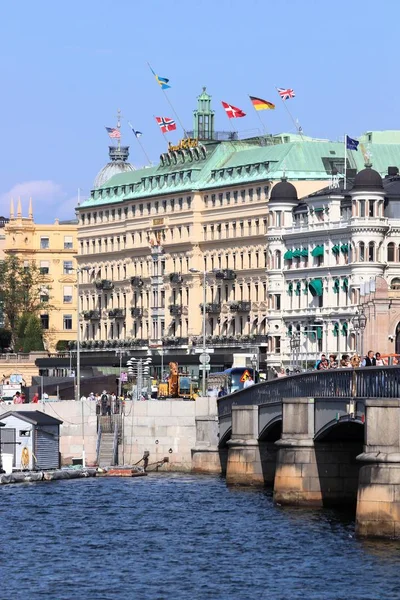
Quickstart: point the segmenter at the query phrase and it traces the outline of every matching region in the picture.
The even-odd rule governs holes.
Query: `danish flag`
[[[164,117],[155,117],[156,120],[160,128],[162,133],[166,133],[170,131],[176,130],[176,122],[172,119]]]
[[[247,115],[241,109],[222,101],[222,104],[225,111],[229,119],[230,118],[237,118],[244,117]]]

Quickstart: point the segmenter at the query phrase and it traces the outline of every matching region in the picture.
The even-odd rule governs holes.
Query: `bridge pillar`
[[[399,418],[400,404],[400,399],[392,399],[381,398],[365,400],[367,429],[366,430],[364,452],[356,458],[364,464],[360,470],[357,502],[356,521],[356,533],[362,536],[400,538],[400,422]]]
[[[258,405],[239,406],[235,405],[232,408],[232,432],[231,439],[227,442],[228,446],[228,456],[226,476],[226,480],[228,484],[248,485],[264,485],[264,479],[260,455],[260,451],[258,441]]]
[[[282,398],[283,419],[282,424],[282,438],[276,443],[279,448],[278,452],[274,485],[274,501],[280,504],[293,505],[322,505],[322,496],[314,446],[314,398]]]
[[[217,405],[216,399],[211,397],[200,397],[196,399],[196,415],[195,419],[196,427],[196,440],[195,447],[191,449],[192,459],[192,471],[199,473],[213,473],[220,474],[224,472],[226,468],[226,449],[219,450]]]

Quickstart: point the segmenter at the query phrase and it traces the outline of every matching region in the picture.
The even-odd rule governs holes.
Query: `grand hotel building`
[[[289,134],[255,137],[243,140],[222,136],[214,130],[214,113],[211,107],[211,98],[204,88],[194,112],[194,126],[190,144],[186,141],[162,152],[158,166],[136,170],[127,162],[127,147],[110,147],[110,164],[100,172],[90,197],[78,207],[78,264],[81,270],[80,281],[83,347],[88,349],[126,347],[139,354],[154,347],[188,365],[194,347],[200,346],[202,329],[203,275],[206,270],[206,323],[207,345],[216,349],[212,359],[214,366],[230,366],[233,352],[249,350],[256,353],[262,369],[270,352],[275,364],[281,361],[280,348],[286,347],[280,338],[288,333],[280,323],[278,334],[273,330],[277,323],[268,321],[270,313],[282,310],[276,291],[272,289],[266,273],[269,264],[266,234],[286,225],[286,209],[275,205],[273,225],[268,219],[268,202],[274,185],[284,177],[292,182],[298,198],[308,196],[329,185],[344,168],[344,144]],[[400,164],[400,132],[389,132],[389,144],[380,132],[371,132],[363,137],[361,146],[373,153],[375,164],[381,172],[390,164]],[[348,171],[360,170],[364,163],[362,152],[355,152],[347,160]]]

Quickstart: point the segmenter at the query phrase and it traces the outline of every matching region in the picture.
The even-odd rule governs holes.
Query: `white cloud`
[[[75,208],[78,202],[76,195],[70,197],[61,185],[51,180],[34,180],[15,184],[8,192],[0,194],[0,205],[5,216],[9,215],[10,200],[14,197],[14,209],[17,210],[17,199],[21,197],[22,211],[23,216],[28,217],[28,212],[29,198],[32,198],[34,220],[39,223],[49,223],[53,222],[55,218],[64,219],[71,219],[75,218]]]

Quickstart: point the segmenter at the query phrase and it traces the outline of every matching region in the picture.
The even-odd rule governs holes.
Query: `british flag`
[[[284,100],[290,99],[295,97],[295,94],[293,89],[287,88],[288,89],[282,88],[277,88],[277,90],[281,98]]]
[[[176,122],[172,119],[164,117],[155,117],[156,120],[160,128],[162,133],[166,133],[170,131],[176,130]]]

